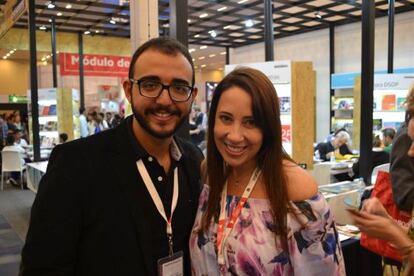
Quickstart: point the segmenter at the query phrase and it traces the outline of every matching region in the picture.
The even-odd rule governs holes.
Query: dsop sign
[[[117,56],[101,55],[90,55],[88,54],[83,57],[84,73],[85,76],[109,76],[128,77],[128,71],[131,59],[130,57]],[[60,68],[60,72],[62,76],[67,75],[79,75],[79,54],[61,53],[59,54]]]

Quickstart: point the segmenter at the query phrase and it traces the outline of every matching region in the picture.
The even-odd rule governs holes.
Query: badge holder
[[[158,275],[161,276],[182,276],[184,275],[183,270],[184,265],[183,260],[183,252],[179,251],[173,254],[173,250],[172,235],[168,235],[169,245],[169,256],[159,259],[157,263],[158,263]]]

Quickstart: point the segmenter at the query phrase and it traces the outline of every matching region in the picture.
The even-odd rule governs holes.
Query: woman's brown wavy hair
[[[275,241],[280,241],[283,248],[287,250],[287,217],[289,201],[288,201],[286,176],[283,167],[282,163],[284,159],[291,160],[282,147],[282,139],[280,115],[279,103],[275,88],[269,79],[260,71],[250,68],[237,68],[225,77],[218,85],[214,92],[211,104],[209,116],[209,127],[207,149],[207,172],[208,178],[207,182],[210,188],[207,209],[202,218],[201,231],[205,232],[208,228],[213,217],[217,220],[220,207],[220,196],[230,168],[227,168],[223,159],[217,148],[214,137],[214,131],[217,108],[222,94],[230,88],[237,87],[248,93],[252,99],[252,106],[253,116],[256,124],[261,130],[263,134],[263,143],[256,157],[258,167],[262,169],[262,175],[268,199],[270,203],[274,224]],[[236,107],[238,102],[233,102]]]

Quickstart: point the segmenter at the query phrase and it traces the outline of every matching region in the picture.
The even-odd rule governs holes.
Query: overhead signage
[[[126,56],[95,55],[90,54],[86,54],[83,58],[84,72],[84,76],[104,76],[111,77],[127,77],[131,58]],[[69,75],[79,75],[79,54],[63,53],[59,54],[60,69],[60,73],[62,76]]]
[[[9,95],[8,98],[8,102],[11,103],[28,103],[28,99],[27,96],[23,96]]]
[[[22,15],[27,11],[28,5],[27,0],[8,0],[0,11],[0,38],[2,38],[7,32]]]

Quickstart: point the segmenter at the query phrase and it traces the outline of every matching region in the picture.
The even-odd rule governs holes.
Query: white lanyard
[[[148,191],[158,211],[163,218],[166,222],[167,226],[166,231],[169,242],[169,254],[172,255],[173,251],[173,245],[172,236],[173,232],[172,227],[172,217],[178,201],[179,190],[178,179],[178,170],[177,166],[174,170],[174,178],[173,195],[172,199],[171,208],[170,218],[167,218],[164,208],[163,204],[158,193],[146,168],[142,160],[138,160],[136,164],[139,172]]]
[[[237,221],[245,203],[246,203],[262,171],[256,168],[251,177],[237,205],[230,216],[229,222],[225,226],[226,212],[227,184],[227,180],[224,185],[221,197],[220,213],[217,234],[217,243],[218,259],[218,263],[222,265],[224,264],[224,247],[227,239]]]

